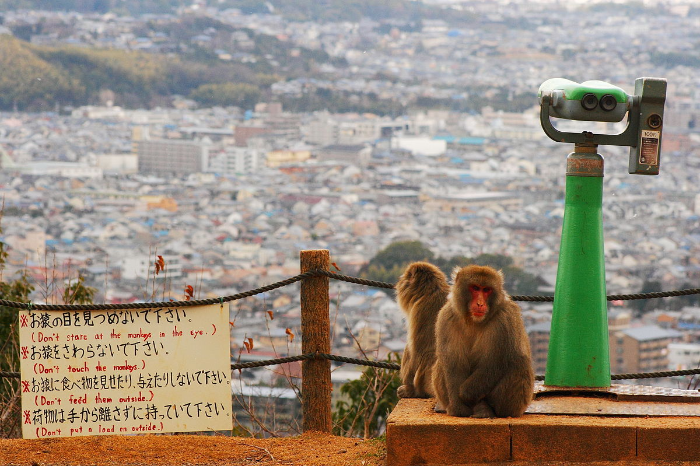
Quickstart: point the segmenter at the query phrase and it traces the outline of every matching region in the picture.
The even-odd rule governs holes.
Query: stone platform
[[[439,465],[494,463],[530,464],[535,462],[551,464],[596,462],[600,464],[679,464],[674,461],[700,465],[700,415],[682,415],[684,402],[651,403],[628,400],[630,416],[615,399],[555,395],[534,400],[526,415],[520,418],[480,419],[460,418],[434,413],[434,399],[401,399],[387,421],[387,466],[402,466],[426,464]],[[585,412],[588,414],[540,414],[553,408],[558,412]],[[656,410],[656,414],[643,415],[645,409]]]

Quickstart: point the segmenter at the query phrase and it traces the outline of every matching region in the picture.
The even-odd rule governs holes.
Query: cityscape
[[[566,156],[574,147],[548,140],[540,125],[537,89],[547,78],[601,79],[632,93],[636,77],[650,76],[668,79],[660,175],[652,178],[627,174],[628,148],[600,146],[605,162],[603,209],[607,292],[613,294],[696,288],[700,272],[700,131],[699,78],[700,10],[690,1],[616,3],[480,1],[423,2],[445,11],[444,19],[297,20],[268,5],[266,12],[196,2],[172,12],[136,16],[70,11],[19,10],[2,12],[0,39],[26,42],[34,46],[103,49],[166,55],[182,51],[202,51],[218,62],[260,67],[276,79],[248,105],[204,106],[192,96],[173,95],[150,106],[134,106],[114,89],[101,89],[98,99],[71,106],[37,102],[37,109],[8,108],[0,112],[0,193],[4,202],[1,238],[9,254],[3,274],[7,280],[26,270],[35,286],[32,302],[60,304],[65,287],[82,277],[95,290],[94,303],[181,300],[188,285],[193,286],[195,299],[228,296],[298,275],[300,250],[327,249],[340,274],[357,276],[378,252],[398,242],[419,242],[439,258],[500,255],[539,280],[534,294],[553,294],[564,206]],[[700,303],[692,297],[612,302],[609,307],[611,370],[615,373],[697,368],[700,363]],[[381,360],[405,347],[405,319],[391,291],[331,280],[332,352],[353,358],[365,354]],[[300,354],[300,315],[299,285],[292,285],[230,303],[232,361],[247,361]],[[238,394],[295,399],[293,389],[280,389],[280,380],[299,377],[300,365],[242,373],[233,385]],[[552,303],[522,302],[536,373],[544,374]],[[207,26],[192,37],[165,33],[165,25],[194,19]],[[560,126],[609,133],[620,131],[620,124],[559,122]],[[332,373],[337,386],[360,376],[362,368],[342,367]],[[653,384],[686,389],[692,379],[654,379]],[[283,47],[283,54],[265,53],[258,43],[266,37]],[[448,7],[474,19],[464,28],[450,19]],[[292,420],[298,413],[280,404],[278,415]],[[165,271],[156,277],[154,263],[162,255]],[[253,350],[243,343],[252,337]]]

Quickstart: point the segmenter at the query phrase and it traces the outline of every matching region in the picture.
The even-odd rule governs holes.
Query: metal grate
[[[603,416],[700,416],[700,393],[696,390],[686,390],[670,388],[638,385],[627,385],[615,384],[608,388],[570,387],[551,387],[538,382],[535,386],[535,398],[525,413],[534,414],[580,415]]]

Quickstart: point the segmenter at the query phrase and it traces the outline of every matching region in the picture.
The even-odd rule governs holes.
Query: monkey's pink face
[[[490,287],[483,287],[475,284],[469,285],[469,291],[471,295],[470,312],[473,319],[478,322],[482,321],[486,316],[489,311],[488,303],[488,299],[494,290]]]

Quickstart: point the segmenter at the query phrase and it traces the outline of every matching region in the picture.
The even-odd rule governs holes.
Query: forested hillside
[[[129,107],[151,107],[175,94],[202,100],[202,104],[236,105],[251,106],[276,78],[254,70],[242,64],[194,60],[171,55],[162,55],[131,51],[64,47],[57,48],[35,46],[8,35],[0,35],[0,110],[45,110],[60,106],[98,103],[100,92],[108,90],[115,94],[115,103]],[[211,94],[216,95],[217,101],[211,102]]]

